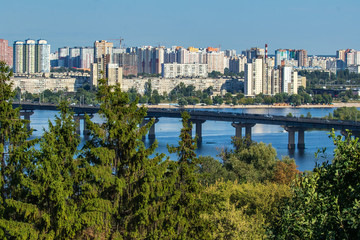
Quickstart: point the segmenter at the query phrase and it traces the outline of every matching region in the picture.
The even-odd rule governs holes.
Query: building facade
[[[0,39],[0,61],[4,61],[9,67],[13,66],[13,47],[9,46],[8,44],[8,40],[2,39]]]
[[[50,46],[46,40],[41,39],[37,41],[28,38],[25,42],[19,41],[15,41],[13,47],[13,56],[14,73],[26,73],[30,74],[35,73],[42,73],[40,72],[46,73],[50,72]]]
[[[199,77],[206,78],[208,75],[208,71],[207,64],[188,64],[170,63],[166,63],[162,65],[162,77],[165,78],[189,77]]]

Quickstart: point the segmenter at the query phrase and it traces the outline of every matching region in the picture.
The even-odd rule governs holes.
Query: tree
[[[5,213],[6,209],[5,205],[7,201],[17,189],[17,185],[18,181],[21,176],[19,169],[12,165],[12,160],[15,152],[21,153],[23,148],[30,146],[35,143],[32,141],[25,142],[30,135],[32,133],[27,131],[26,124],[28,121],[20,119],[20,114],[19,109],[13,109],[12,105],[12,101],[14,94],[10,80],[12,73],[5,62],[0,61],[0,155],[0,218],[0,238],[4,239],[10,236],[30,236],[28,235],[36,236],[36,232],[30,226],[6,219]]]
[[[198,159],[195,152],[196,146],[196,140],[191,137],[192,124],[190,121],[190,116],[188,112],[182,112],[182,129],[181,129],[179,145],[177,147],[173,146],[168,146],[169,153],[176,153],[178,157],[177,162],[174,162],[174,168],[172,169],[172,173],[175,178],[174,200],[173,211],[176,215],[173,219],[169,219],[169,227],[173,228],[177,234],[169,237],[172,238],[178,238],[182,239],[187,238],[195,239],[204,238],[208,234],[208,230],[204,227],[206,226],[200,217],[203,208],[201,207],[200,194],[202,190],[202,186],[200,185],[196,171],[197,168],[200,164],[199,157]]]
[[[219,181],[214,184],[207,187],[202,194],[202,201],[209,205],[207,212],[202,215],[203,218],[211,223],[210,239],[266,239],[266,234],[265,230],[267,226],[279,218],[279,210],[284,199],[288,198],[290,194],[289,186],[270,183],[246,183],[240,184],[236,182],[226,181]]]
[[[73,114],[69,110],[67,101],[60,104],[60,117],[56,117],[55,125],[49,121],[49,130],[45,132],[43,136],[39,141],[39,147],[35,148],[30,145],[26,145],[21,149],[13,153],[9,160],[9,168],[17,171],[9,173],[9,177],[12,181],[7,186],[11,191],[4,203],[5,210],[0,225],[4,232],[4,236],[9,238],[13,237],[17,238],[56,239],[75,238],[82,230],[82,215],[83,213],[79,199],[80,188],[81,182],[79,162],[75,157],[80,140],[76,135],[76,125],[73,119]]]
[[[336,146],[332,163],[326,161],[321,165],[316,166],[312,174],[304,174],[293,188],[293,197],[285,205],[281,213],[281,218],[277,225],[272,229],[274,239],[360,239],[360,207],[358,197],[360,194],[360,185],[358,184],[360,177],[360,145],[357,139],[352,139],[348,136],[344,141],[341,136],[335,136],[334,130],[331,135]]]
[[[263,182],[272,179],[274,167],[276,162],[276,151],[271,145],[267,145],[261,142],[259,143],[252,141],[247,138],[233,138],[233,143],[236,150],[224,150],[221,154],[224,166],[228,171],[232,172],[233,176],[240,182]]]
[[[295,163],[295,160],[290,158],[291,157],[285,156],[287,157],[283,157],[281,161],[277,159],[274,169],[273,177],[273,181],[279,184],[283,184],[290,185],[300,173]]]
[[[102,230],[109,238],[141,239],[146,238],[161,238],[163,223],[167,212],[165,203],[166,189],[164,177],[167,167],[168,161],[162,161],[163,155],[157,155],[153,158],[148,157],[155,151],[157,143],[152,144],[149,148],[145,148],[142,138],[148,131],[154,120],[142,126],[141,125],[146,115],[146,108],[137,106],[137,100],[130,103],[126,93],[122,92],[119,85],[113,86],[108,86],[105,81],[101,79],[98,95],[99,100],[103,102],[99,112],[106,122],[99,126],[88,119],[87,123],[91,132],[91,141],[86,145],[83,163],[87,168],[88,183],[83,194],[87,202],[86,208],[97,212],[99,221],[103,221]]]

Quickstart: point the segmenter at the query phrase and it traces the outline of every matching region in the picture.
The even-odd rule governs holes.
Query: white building
[[[88,47],[83,47],[81,48],[80,49],[80,68],[85,69],[90,69],[92,63],[94,63],[94,48]]]
[[[208,76],[207,65],[208,64],[188,64],[170,63],[166,63],[162,65],[162,77],[165,78],[189,77],[202,77],[204,78]]]
[[[283,92],[291,94],[297,94],[298,83],[298,79],[297,72],[293,70],[294,69],[290,66],[284,66],[282,69],[282,92]]]
[[[31,39],[26,39],[25,43],[21,41],[14,41],[14,73],[31,73],[50,72],[50,46],[46,40],[40,40],[36,41]]]
[[[36,72],[50,73],[50,46],[47,42],[46,40],[38,40],[37,45],[37,53],[36,62],[37,60],[36,68]]]
[[[252,61],[252,63],[249,63],[245,64],[245,69],[244,90],[244,94],[247,96],[254,96],[258,94],[262,93],[263,77],[263,59],[261,58],[257,58]]]
[[[13,47],[13,65],[14,73],[24,73],[24,42],[20,41],[15,41]]]
[[[35,73],[36,71],[36,41],[31,39],[27,39],[25,42],[24,57],[25,66],[24,71],[27,73]]]

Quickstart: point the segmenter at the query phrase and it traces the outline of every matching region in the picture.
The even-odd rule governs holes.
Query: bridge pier
[[[242,138],[242,128],[245,127],[245,137],[251,139],[252,133],[252,127],[253,127],[256,125],[252,123],[232,123],[232,125],[235,129],[235,137],[238,138]]]
[[[196,125],[196,129],[197,143],[199,146],[202,142],[202,124],[206,121],[204,120],[191,120],[192,123]]]
[[[251,140],[252,132],[252,127],[256,125],[254,124],[244,124],[245,126],[245,136]]]
[[[288,149],[295,149],[295,133],[297,130],[298,134],[298,143],[297,145],[298,149],[305,149],[305,128],[299,127],[291,127],[285,126],[284,128],[288,133]]]
[[[148,139],[155,139],[156,137],[155,128],[155,124],[159,122],[159,120],[160,119],[156,118],[153,125],[150,128],[148,134]],[[140,125],[140,127],[142,127],[146,125],[148,122],[149,124],[150,119],[144,119]],[[145,135],[142,138],[144,142],[145,139]]]
[[[30,121],[30,116],[34,114],[34,112],[32,111],[21,111],[20,114],[20,116],[23,116],[25,121],[26,119],[28,122],[26,123],[26,127],[29,132],[31,130]]]
[[[291,129],[289,130],[288,131],[288,149],[295,149],[295,130]]]
[[[160,122],[158,121],[160,120],[156,118],[153,124],[150,128],[148,136],[149,139],[154,139],[156,138],[155,131],[155,127],[156,123]]]
[[[235,129],[235,137],[238,138],[242,138],[242,124],[240,123],[233,123],[231,124]]]
[[[298,149],[305,149],[305,141],[304,134],[305,130],[303,129],[299,129],[298,132]]]
[[[82,119],[82,116],[78,115],[76,115],[75,114],[74,119],[76,126],[76,134],[80,135],[81,131],[80,130],[80,119]]]
[[[89,136],[90,134],[90,130],[89,130],[85,119],[84,117],[84,121],[83,134],[85,136]],[[90,119],[94,116],[93,115],[89,115]]]
[[[87,126],[85,119],[85,115],[81,115],[77,114],[79,115],[74,115],[74,120],[76,124],[76,132],[79,136],[81,133],[80,121],[83,120],[83,134],[84,136],[88,136],[90,135],[90,131]],[[94,116],[93,115],[89,115],[90,119]]]

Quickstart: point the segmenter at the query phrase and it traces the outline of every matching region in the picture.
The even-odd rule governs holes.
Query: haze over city
[[[92,46],[95,40],[104,39],[108,40],[123,37],[125,46],[160,45],[169,46],[173,45],[203,47],[216,47],[220,45],[222,49],[234,49],[238,51],[255,47],[263,47],[266,42],[269,46],[269,54],[273,54],[275,50],[280,48],[301,49],[306,49],[310,55],[335,55],[336,49],[359,49],[360,34],[355,31],[354,27],[360,7],[360,2],[353,0],[349,0],[340,2],[331,0],[306,1],[287,1],[283,0],[273,1],[195,1],[184,0],[180,2],[159,0],[153,1],[136,0],[132,1],[121,1],[109,0],[71,1],[67,0],[59,2],[42,0],[34,1],[3,1],[0,19],[3,24],[0,29],[0,36],[12,42],[29,38],[36,39],[47,39],[51,46],[51,52],[62,46]]]

